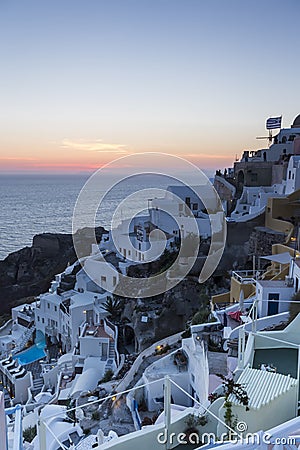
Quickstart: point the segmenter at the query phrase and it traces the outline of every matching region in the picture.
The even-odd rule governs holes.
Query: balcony
[[[254,271],[252,270],[243,270],[239,271],[233,271],[232,273],[232,277],[242,284],[255,284],[257,279],[261,279],[263,274],[265,273],[265,271],[259,270]]]
[[[45,334],[47,334],[49,336],[53,337],[57,337],[58,333],[58,331],[56,327],[52,326],[46,326],[45,329]]]

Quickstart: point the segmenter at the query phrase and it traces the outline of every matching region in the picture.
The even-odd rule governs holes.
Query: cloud
[[[0,160],[5,161],[36,161],[36,158],[31,158],[15,157],[0,157]]]
[[[231,159],[234,157],[230,155],[224,155],[208,153],[194,153],[192,154],[183,154],[184,157],[195,158],[211,159],[220,160],[226,160]]]
[[[126,154],[130,153],[126,145],[122,144],[106,143],[99,139],[94,141],[83,140],[81,139],[77,141],[72,140],[68,139],[64,139],[61,146],[64,148],[73,149],[84,151],[92,152],[107,153],[111,153]]]

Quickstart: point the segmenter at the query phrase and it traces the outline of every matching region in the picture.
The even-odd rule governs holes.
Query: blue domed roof
[[[300,128],[300,113],[294,120],[293,125],[292,123],[292,128]]]

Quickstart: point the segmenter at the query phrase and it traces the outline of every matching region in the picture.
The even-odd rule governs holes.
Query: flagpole
[[[273,130],[269,129],[269,148],[272,142],[272,131]]]

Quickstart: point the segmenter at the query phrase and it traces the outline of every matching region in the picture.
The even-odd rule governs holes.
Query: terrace
[[[239,283],[244,284],[255,284],[257,279],[260,279],[265,272],[266,271],[260,270],[255,271],[253,270],[242,270],[238,271],[232,271],[232,277],[236,279]]]
[[[110,339],[112,336],[106,332],[104,325],[91,325],[87,324],[83,331],[82,337],[86,337],[105,338]]]

